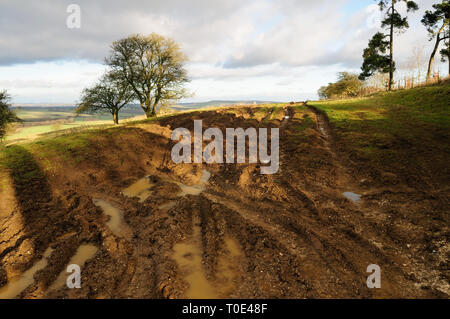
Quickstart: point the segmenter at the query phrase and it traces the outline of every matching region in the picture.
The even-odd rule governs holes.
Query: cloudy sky
[[[154,32],[176,39],[190,59],[186,66],[190,77],[189,89],[194,95],[186,101],[204,101],[214,99],[248,99],[289,101],[315,98],[317,89],[335,79],[337,72],[344,70],[358,72],[362,62],[361,54],[370,37],[379,30],[380,13],[374,0],[157,0],[97,1],[87,0],[0,0],[0,89],[7,89],[13,97],[13,103],[75,103],[83,87],[92,85],[104,70],[103,59],[107,56],[111,42],[134,33],[146,34]],[[426,30],[420,23],[423,12],[439,0],[419,0],[420,11],[409,15],[411,28],[405,33],[397,36],[395,59],[400,68],[406,68],[415,48],[423,48],[426,60],[434,44],[428,41]],[[73,2],[81,7],[81,28],[69,29],[66,23],[68,17],[67,8]]]

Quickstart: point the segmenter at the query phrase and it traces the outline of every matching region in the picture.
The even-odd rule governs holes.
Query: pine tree
[[[364,50],[363,58],[364,58],[360,79],[364,79],[376,72],[389,73],[389,78],[388,89],[391,90],[394,84],[393,77],[395,70],[395,62],[393,58],[394,46],[394,31],[402,31],[410,27],[406,17],[402,17],[396,8],[396,5],[402,2],[406,4],[408,13],[409,12],[418,10],[418,6],[414,1],[402,0],[381,0],[379,3],[380,10],[386,13],[382,22],[381,27],[388,30],[390,34],[385,34],[378,32],[369,42],[369,47]],[[388,50],[389,54],[385,54]]]

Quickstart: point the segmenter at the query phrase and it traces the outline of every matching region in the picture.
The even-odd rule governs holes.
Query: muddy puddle
[[[200,238],[201,236],[201,229],[199,225],[194,225],[193,230],[193,241],[189,243],[178,243],[173,247],[174,251],[173,257],[181,270],[181,272],[185,274],[184,279],[189,286],[189,287],[185,294],[186,298],[195,299],[213,299],[218,297],[214,289],[207,279],[202,264],[202,254]]]
[[[210,298],[217,298],[218,296],[212,285],[208,281],[205,274],[202,263],[201,234],[201,228],[198,221],[194,223],[191,241],[175,244],[173,248],[174,252],[172,256],[177,263],[181,271],[184,275],[184,279],[189,286],[185,297],[195,299]],[[192,195],[197,196],[204,191],[212,173],[203,168],[201,179],[198,184],[191,186],[182,183],[171,179],[164,178],[164,180],[178,185],[181,190],[176,196],[183,197],[187,195]],[[146,176],[124,190],[123,194],[130,197],[139,197],[141,203],[144,201],[152,194],[151,188],[156,185],[150,182],[150,177]],[[177,202],[176,200],[171,200],[159,206],[158,209],[166,211],[175,206]],[[101,206],[105,212],[112,209],[108,203],[101,202],[97,202],[96,205]],[[230,249],[234,250],[231,243]]]
[[[146,176],[122,191],[124,195],[130,197],[138,197],[141,203],[145,201],[152,193],[151,188],[157,184],[150,182],[150,176]],[[164,178],[166,181],[177,184],[182,190],[176,196],[183,197],[187,195],[192,195],[196,196],[205,190],[207,184],[211,176],[211,173],[205,169],[203,169],[201,178],[198,184],[191,186],[182,183],[171,179]],[[112,227],[119,227],[122,220],[122,214],[120,210],[118,210],[108,203],[99,199],[94,201],[95,205],[101,207],[111,218],[109,226],[114,231]],[[158,208],[163,211],[167,211],[175,205],[177,201],[170,201],[159,206]]]
[[[355,202],[355,203],[360,201],[362,196],[362,195],[352,192],[344,192],[343,195],[344,196],[349,199],[353,202]]]
[[[157,184],[150,182],[150,176],[145,176],[147,177],[142,178],[124,190],[123,193],[125,196],[132,197],[138,197],[140,202],[144,202],[152,193],[151,188]],[[205,169],[202,172],[202,176],[200,180],[199,184],[191,186],[182,183],[177,181],[166,179],[167,181],[172,182],[178,185],[181,189],[181,191],[177,196],[182,197],[188,195],[192,195],[196,196],[203,192],[210,177],[211,177],[211,173]],[[173,205],[168,203],[167,203],[168,206]],[[161,208],[166,210],[166,207]]]
[[[185,298],[196,299],[214,299],[229,295],[236,289],[236,284],[239,277],[239,264],[238,260],[243,254],[241,249],[235,240],[226,236],[224,240],[225,248],[225,254],[219,257],[218,262],[217,282],[214,286],[206,277],[202,261],[201,236],[201,226],[195,225],[193,229],[193,238],[191,242],[187,242],[179,243],[174,246],[174,252],[173,257],[181,271],[183,275],[183,280],[190,286],[185,293]]]
[[[188,195],[192,195],[196,196],[198,195],[205,190],[207,184],[211,176],[211,173],[205,169],[202,172],[202,176],[200,180],[199,184],[191,186],[186,185],[180,182],[174,182],[181,188],[181,192],[177,195],[181,197]]]
[[[4,287],[0,288],[0,299],[11,299],[15,297],[32,284],[34,283],[34,275],[40,270],[44,269],[47,265],[47,259],[51,254],[53,250],[49,247],[43,254],[43,258],[36,263],[29,269],[23,273],[23,274],[16,278],[12,278]]]
[[[98,249],[97,247],[91,244],[84,244],[80,245],[75,254],[69,261],[68,265],[75,264],[82,268],[86,261],[90,259],[97,253]],[[58,290],[66,285],[67,276],[71,273],[67,273],[65,268],[59,275],[53,284],[49,288],[49,290]]]
[[[150,178],[151,177],[147,176],[145,177],[138,180],[138,181],[131,185],[127,188],[123,190],[123,194],[126,196],[131,197],[138,197],[141,203],[145,201],[152,193],[151,189],[155,184],[151,182],[150,183]]]
[[[218,261],[218,274],[217,278],[219,285],[213,287],[206,277],[205,271],[203,266],[202,257],[201,227],[199,219],[194,217],[193,224],[193,232],[191,240],[181,243],[175,244],[173,248],[174,252],[173,257],[181,271],[184,275],[183,279],[189,286],[188,290],[184,293],[186,298],[197,299],[213,299],[220,298],[229,294],[235,289],[235,282],[238,277],[239,269],[237,259],[243,255],[242,251],[238,243],[233,239],[229,237],[224,237],[225,254],[220,257]],[[182,184],[182,191],[178,196],[183,196],[187,194],[198,195],[203,191],[211,175],[207,170],[204,170],[199,185],[193,186],[187,186],[179,182],[180,188]]]
[[[229,237],[224,237],[225,250],[225,254],[219,256],[218,261],[217,284],[218,290],[221,296],[222,297],[231,295],[236,289],[236,285],[238,284],[240,271],[240,257],[244,255],[238,243],[234,239]]]
[[[122,211],[115,207],[113,205],[106,201],[101,199],[94,199],[93,201],[95,205],[101,208],[106,215],[110,216],[109,220],[106,224],[114,234],[118,235],[120,232],[122,227],[123,221],[123,215]]]
[[[197,299],[212,299],[220,297],[207,279],[203,268],[202,261],[201,227],[198,219],[194,218],[193,232],[191,241],[175,244],[173,248],[174,252],[172,256],[177,263],[183,274],[185,274],[184,279],[189,286],[189,287],[185,294],[186,298]],[[199,184],[193,186],[189,186],[179,182],[175,183],[180,186],[181,190],[178,196],[182,197],[186,195],[198,195],[203,192],[212,174],[205,169],[204,168]],[[162,206],[171,205],[173,206],[176,202],[170,202]]]

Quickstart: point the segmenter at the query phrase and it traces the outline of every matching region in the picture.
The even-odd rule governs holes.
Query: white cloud
[[[81,91],[84,87],[92,85],[104,71],[104,66],[100,64],[92,64],[85,61],[65,61],[61,62],[41,62],[30,64],[24,64],[12,66],[0,66],[0,88],[6,89],[11,93],[14,103],[61,103],[68,102],[72,103],[76,101]]]
[[[362,61],[361,55],[369,39],[379,28],[380,15],[377,6],[372,1],[348,0],[303,0],[231,0],[223,1],[203,0],[127,1],[113,0],[106,2],[82,0],[75,1],[82,9],[81,29],[67,29],[66,24],[66,7],[73,0],[42,0],[34,2],[22,0],[3,0],[0,6],[0,87],[10,90],[15,100],[24,102],[43,101],[74,102],[77,98],[82,88],[92,83],[103,71],[101,64],[108,51],[111,42],[132,33],[144,33],[156,32],[175,39],[191,59],[187,67],[192,80],[190,87],[195,93],[195,100],[205,100],[211,98],[290,99],[314,98],[317,88],[335,79],[336,72],[346,70],[358,72]],[[411,54],[412,47],[419,42],[425,44],[427,54],[433,44],[427,41],[426,29],[419,23],[424,10],[430,8],[433,0],[420,1],[421,11],[410,15],[411,28],[405,33],[396,37],[395,56],[399,67],[405,64]],[[358,5],[358,10],[351,9]]]

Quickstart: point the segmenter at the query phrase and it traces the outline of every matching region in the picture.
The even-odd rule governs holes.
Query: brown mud
[[[82,160],[75,162],[32,154],[22,148],[23,166],[13,166],[2,175],[5,187],[0,189],[0,297],[37,298],[449,298],[448,197],[442,191],[438,197],[409,183],[383,184],[383,176],[364,184],[359,172],[339,149],[325,115],[302,104],[286,105],[278,117],[266,116],[255,119],[253,108],[242,108],[239,112],[215,111],[182,114],[162,119],[156,123],[108,130],[94,137]],[[174,142],[170,140],[171,131],[181,126],[193,132],[193,119],[202,119],[204,128],[270,127],[280,127],[280,169],[276,175],[260,175],[260,164],[174,164],[169,156]],[[64,285],[66,266],[75,261],[81,264],[81,289],[69,289]],[[377,263],[381,268],[381,289],[368,289],[366,267]],[[348,191],[362,196],[356,203],[343,195]],[[50,170],[44,168],[44,159],[54,163]]]

